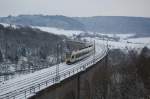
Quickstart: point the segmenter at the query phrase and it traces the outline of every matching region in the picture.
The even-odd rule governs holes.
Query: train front
[[[66,64],[71,64],[71,60],[70,62],[71,58],[71,52],[66,52],[65,59]]]

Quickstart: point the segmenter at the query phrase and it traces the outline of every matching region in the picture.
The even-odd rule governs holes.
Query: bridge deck
[[[100,60],[107,54],[106,47],[97,43],[96,46],[95,58],[94,60],[94,55],[92,55],[89,57],[83,60],[71,65],[68,65],[64,63],[59,64],[59,77],[56,77],[56,65],[53,66],[49,68],[45,69],[29,74],[21,76],[18,78],[13,79],[5,82],[4,83],[0,83],[0,99],[24,99],[34,95],[37,92],[43,89],[59,82],[69,77],[82,71],[91,66]]]

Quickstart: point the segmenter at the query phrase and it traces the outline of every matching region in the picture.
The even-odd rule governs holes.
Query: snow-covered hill
[[[64,35],[70,37],[72,37],[74,35],[78,35],[84,31],[80,31],[76,30],[77,31],[73,30],[66,30],[57,28],[49,27],[44,27],[36,26],[32,26],[32,28],[36,28],[41,30],[42,31],[53,33],[59,35]]]

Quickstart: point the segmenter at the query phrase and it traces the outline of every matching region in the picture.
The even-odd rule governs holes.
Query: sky
[[[62,15],[74,17],[80,17],[99,16],[129,16],[146,17],[150,17],[150,0],[0,0],[0,16],[5,16],[12,15],[14,16],[22,14],[31,14],[31,15],[35,14],[54,15]]]

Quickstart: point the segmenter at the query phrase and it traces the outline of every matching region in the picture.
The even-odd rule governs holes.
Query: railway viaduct
[[[89,68],[84,71],[81,72],[58,83],[54,85],[40,91],[35,95],[29,98],[32,99],[93,99],[93,95],[94,96],[98,93],[100,93],[97,90],[97,86],[99,82],[102,82],[101,79],[103,79],[103,84],[104,82],[105,84],[107,83],[107,79],[106,78],[108,73],[106,73],[107,71],[107,65],[108,55],[106,55],[103,59],[98,62],[93,66]],[[104,92],[103,97],[105,97],[106,96]],[[105,87],[107,86],[102,86]],[[107,89],[106,87],[105,89]]]

